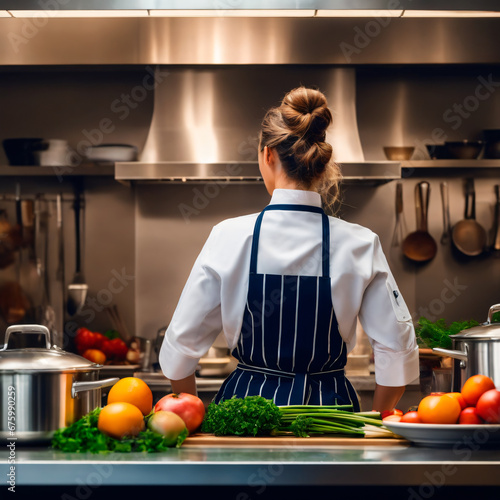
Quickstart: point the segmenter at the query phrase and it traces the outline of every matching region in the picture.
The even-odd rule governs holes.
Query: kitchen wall
[[[116,303],[130,330],[145,337],[153,338],[160,327],[168,324],[191,267],[213,225],[225,218],[259,211],[270,199],[262,184],[236,184],[223,187],[217,184],[141,184],[125,187],[107,176],[85,177],[85,275],[90,287],[86,312],[73,320],[97,330],[112,326],[103,306]],[[475,176],[477,220],[489,231],[493,223],[494,185],[500,183],[499,169],[405,170],[403,178],[404,214],[408,231],[415,229],[414,187],[421,179],[429,180],[431,187],[429,230],[438,243],[438,253],[433,261],[425,265],[417,265],[404,259],[400,248],[391,248],[395,219],[395,181],[383,184],[351,183],[344,185],[342,206],[338,215],[347,220],[367,226],[379,234],[390,264],[415,320],[421,315],[434,319],[485,319],[489,305],[500,302],[500,260],[487,256],[469,260],[461,259],[439,241],[443,228],[439,184],[445,180],[449,185],[452,224],[463,218],[464,207],[463,181],[466,176]],[[471,65],[445,69],[434,67],[360,67],[357,72],[358,126],[366,160],[384,160],[382,147],[386,145],[416,145],[419,152],[438,127],[452,139],[476,139],[483,128],[500,128],[498,121],[500,101],[497,89],[500,76],[496,67]],[[82,130],[94,130],[103,118],[110,118],[117,129],[105,141],[144,144],[154,99],[149,95],[133,109],[134,115],[121,121],[110,105],[135,87],[145,75],[146,68],[119,68],[97,72],[90,68],[71,69],[61,68],[52,71],[3,71],[0,80],[0,104],[9,119],[0,121],[0,138],[18,136],[67,137],[74,146],[86,137]],[[73,184],[71,175],[40,177],[0,177],[0,206],[12,207],[12,201],[2,201],[1,195],[12,198],[17,181],[21,183],[23,197],[42,192],[52,198],[61,191],[65,199],[66,286],[74,272],[74,231],[71,201]],[[488,99],[473,99],[481,77],[490,83]],[[469,114],[456,129],[451,128],[457,123],[455,104]],[[195,209],[190,217],[186,217],[186,206]],[[52,272],[55,268],[55,257],[52,253]],[[3,270],[0,280],[7,278]]]

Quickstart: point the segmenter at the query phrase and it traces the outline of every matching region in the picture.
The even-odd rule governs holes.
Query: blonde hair
[[[298,186],[307,189],[314,189],[320,194],[326,207],[331,209],[339,197],[339,186],[341,179],[340,169],[333,159],[333,147],[325,141],[326,137],[326,131],[332,121],[332,114],[328,107],[325,95],[320,91],[301,86],[292,90],[285,95],[280,106],[271,108],[266,114],[261,124],[260,143],[261,151],[265,147],[274,148],[289,178],[297,182]]]

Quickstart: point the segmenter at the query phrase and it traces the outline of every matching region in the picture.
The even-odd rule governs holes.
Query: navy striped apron
[[[346,346],[339,332],[331,297],[331,284],[329,275],[330,231],[328,217],[320,207],[301,205],[277,204],[268,206],[259,214],[255,225],[252,244],[248,293],[240,337],[232,354],[239,362],[236,368],[225,380],[215,398],[215,402],[235,396],[240,397],[259,395],[272,400],[278,405],[312,404],[317,405],[348,404],[353,406],[354,411],[359,411],[359,404],[355,390],[345,376],[344,369],[347,359]],[[270,210],[281,210],[319,213],[322,217],[322,276],[262,274],[257,273],[257,259],[260,230],[265,212]]]

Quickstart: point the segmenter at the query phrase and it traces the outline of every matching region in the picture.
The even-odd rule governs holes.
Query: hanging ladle
[[[417,189],[415,201],[417,209],[417,230],[409,234],[403,242],[402,248],[405,256],[412,261],[421,262],[426,262],[432,260],[436,254],[437,250],[437,245],[434,239],[429,233],[427,223],[428,210],[430,190],[429,182],[423,181],[417,185]]]

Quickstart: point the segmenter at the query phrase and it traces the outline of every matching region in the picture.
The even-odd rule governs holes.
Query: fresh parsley
[[[446,324],[445,320],[441,318],[435,322],[432,322],[425,317],[421,317],[416,326],[416,333],[419,344],[429,348],[437,347],[450,349],[452,346],[452,340],[449,336],[478,325],[480,324],[474,320],[466,321],[457,321],[453,322],[449,325]]]
[[[279,408],[275,405],[273,401],[260,396],[248,396],[244,398],[233,398],[224,400],[217,404],[213,402],[209,404],[202,426],[202,432],[212,433],[218,436],[228,435],[247,436],[254,436],[269,435],[271,431],[279,426],[281,415]]]

